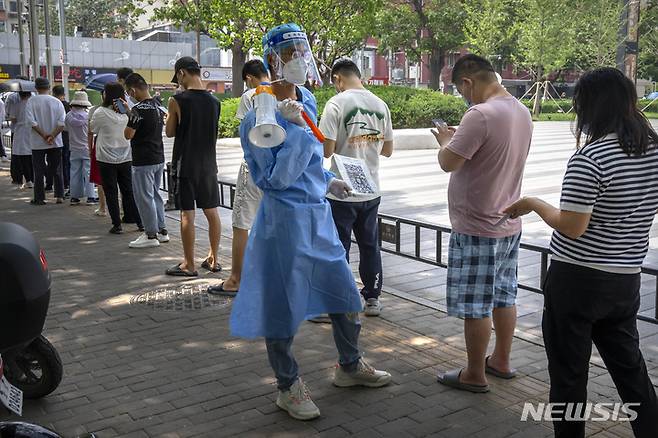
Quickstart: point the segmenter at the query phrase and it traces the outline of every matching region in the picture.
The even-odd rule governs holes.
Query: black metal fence
[[[443,252],[444,244],[443,240],[444,234],[450,236],[451,228],[438,225],[380,213],[378,219],[380,233],[379,242],[383,252],[439,267],[447,268],[447,260],[444,260]],[[539,294],[543,293],[541,287],[545,280],[548,269],[550,252],[548,248],[542,246],[521,242],[520,249],[539,254],[539,285],[535,286],[519,282],[519,288]],[[654,317],[638,315],[638,319],[658,325],[658,269],[644,266],[641,274],[653,277],[655,282],[654,297]],[[220,192],[220,206],[232,210],[235,192],[235,184],[223,181],[218,181]],[[169,198],[172,199],[170,175],[170,167],[168,163],[165,173],[162,190],[169,191]],[[412,230],[413,238],[412,243],[403,236],[403,228]],[[431,235],[431,247],[429,251],[423,249],[423,243],[430,242],[427,234]]]

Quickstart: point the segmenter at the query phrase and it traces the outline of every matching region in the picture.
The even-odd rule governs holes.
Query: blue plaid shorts
[[[500,238],[492,238],[467,235],[453,232],[450,237],[448,263],[447,292],[448,315],[463,318],[481,319],[492,316],[492,309],[515,306],[517,291],[517,278],[518,254],[521,234]]]

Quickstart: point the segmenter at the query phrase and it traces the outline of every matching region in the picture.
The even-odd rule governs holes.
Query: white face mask
[[[290,60],[290,61],[284,64],[282,72],[284,78],[286,82],[297,85],[302,85],[306,82],[307,78],[307,71],[308,67],[306,61],[301,57]]]

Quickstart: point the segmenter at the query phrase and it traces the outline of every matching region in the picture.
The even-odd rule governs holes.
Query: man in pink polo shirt
[[[449,211],[452,228],[449,247],[447,291],[448,315],[464,318],[464,325],[468,362],[466,368],[449,371],[438,376],[439,382],[458,389],[479,393],[489,391],[486,374],[508,379],[515,377],[515,372],[510,366],[510,352],[516,321],[517,264],[521,230],[521,220],[507,218],[502,211],[520,196],[524,168],[530,145],[533,127],[529,111],[498,82],[491,62],[476,55],[467,55],[457,60],[452,73],[452,81],[470,106],[457,128],[439,127],[433,132],[440,146],[439,163],[443,170],[451,173],[448,194]],[[495,347],[491,356],[486,355],[491,334],[492,320],[496,333]]]

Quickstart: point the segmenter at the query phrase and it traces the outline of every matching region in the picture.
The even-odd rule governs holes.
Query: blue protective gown
[[[245,255],[240,290],[234,302],[230,322],[232,335],[247,338],[265,337],[270,338],[288,338],[294,336],[302,321],[317,314],[359,312],[362,307],[358,290],[335,227],[330,206],[325,197],[328,181],[334,175],[323,168],[322,146],[310,131],[287,121],[277,112],[277,122],[286,130],[287,138],[282,145],[269,149],[259,148],[248,142],[248,133],[255,123],[255,112],[251,110],[240,125],[240,135],[246,161],[255,184],[263,190],[263,197],[250,233]],[[315,121],[317,114],[315,98],[308,90],[299,88],[306,114]]]

